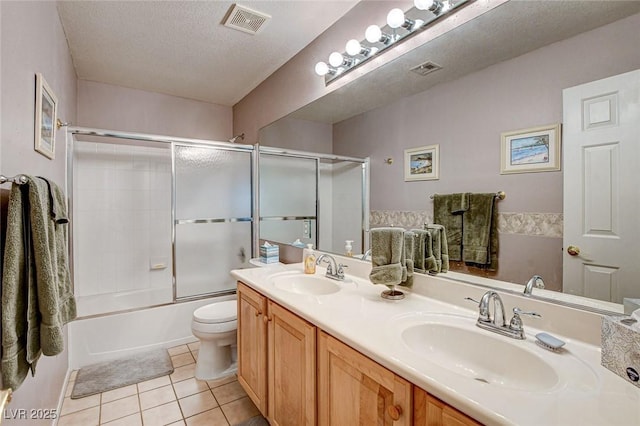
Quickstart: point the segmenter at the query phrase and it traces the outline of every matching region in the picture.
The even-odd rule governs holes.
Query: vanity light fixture
[[[370,25],[365,32],[365,39],[370,43],[382,43],[388,45],[392,41],[393,37],[390,35],[382,32],[381,28],[377,25]]]
[[[347,42],[345,49],[346,53],[351,56],[362,55],[366,57],[375,54],[379,49],[375,47],[370,47],[362,46],[360,42],[356,39],[352,39]]]
[[[398,8],[394,8],[388,13],[387,18],[387,23],[391,28],[396,29],[401,27],[405,29],[410,32],[424,25],[424,21],[420,19],[413,20],[406,18],[404,12]]]
[[[414,0],[414,7],[405,12],[398,8],[392,9],[387,16],[387,24],[383,27],[376,25],[369,25],[366,29],[364,42],[353,38],[347,42],[345,48],[345,53],[334,51],[329,57],[329,65],[322,60],[315,65],[316,74],[325,78],[326,84],[362,64],[375,55],[396,44],[400,41],[421,31],[452,10],[471,2],[473,0]]]

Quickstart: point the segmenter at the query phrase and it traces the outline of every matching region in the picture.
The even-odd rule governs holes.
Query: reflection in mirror
[[[640,298],[640,286],[632,293],[597,297],[614,303],[585,299],[589,294],[582,289],[560,296],[568,287],[563,284],[563,258],[570,256],[563,248],[563,225],[579,218],[563,217],[563,186],[566,155],[561,160],[561,170],[530,173],[500,174],[500,137],[501,133],[564,122],[563,90],[640,68],[640,56],[637,47],[640,42],[640,2],[526,2],[510,1],[385,65],[264,129],[261,134],[285,120],[309,123],[309,127],[330,126],[331,139],[322,146],[337,155],[371,158],[371,227],[389,225],[413,228],[433,220],[433,204],[429,197],[435,193],[482,192],[506,191],[507,199],[498,203],[499,214],[500,266],[495,274],[459,265],[463,269],[448,275],[473,274],[482,278],[466,278],[489,286],[497,283],[486,278],[517,284],[520,293],[533,274],[543,276],[546,288],[533,290],[534,296],[568,300],[581,305],[622,312],[624,299]],[[438,180],[404,182],[403,150],[438,143],[440,151],[440,176]],[[443,68],[424,77],[408,72],[412,67],[427,60],[440,64]],[[273,145],[296,149],[300,139],[283,140]],[[342,253],[339,244],[332,252]],[[633,176],[625,175],[620,179],[629,180]]]
[[[303,247],[310,243],[315,247],[323,251],[344,253],[345,241],[351,239],[354,253],[360,253],[365,242],[364,227],[368,220],[366,205],[368,194],[366,187],[365,172],[368,163],[366,159],[344,158],[315,153],[286,151],[260,146],[259,170],[260,182],[260,239],[281,244]]]

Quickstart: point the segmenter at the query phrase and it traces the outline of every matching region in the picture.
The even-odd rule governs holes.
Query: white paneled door
[[[563,90],[564,183],[563,292],[621,304],[624,298],[640,298],[640,70],[630,72]]]

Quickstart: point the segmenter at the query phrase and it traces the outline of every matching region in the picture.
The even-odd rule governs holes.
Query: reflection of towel
[[[413,283],[414,264],[415,252],[415,234],[411,231],[405,231],[404,234],[404,259],[403,279],[400,285],[408,287],[412,287]],[[406,277],[405,274],[405,270],[406,272]]]
[[[67,260],[67,228],[62,220],[67,218],[63,192],[54,184],[43,179],[29,176],[27,184],[12,186],[8,210],[6,243],[4,257],[2,296],[2,349],[1,372],[4,386],[16,389],[21,385],[29,369],[35,374],[35,367],[40,355],[57,355],[64,350],[63,331],[61,327],[77,315],[72,292]]]
[[[469,193],[457,193],[451,194],[450,203],[450,212],[453,214],[459,214],[463,213],[468,210],[469,206]]]
[[[453,194],[441,195],[435,194],[433,197],[434,219],[434,223],[443,225],[446,231],[446,236],[448,243],[448,252],[450,260],[462,260],[462,247],[463,217],[464,210],[462,210],[465,198],[462,194]]]
[[[433,253],[435,260],[435,269],[429,271],[433,273],[446,272],[449,270],[449,260],[446,230],[442,225],[436,224],[430,224],[425,226],[432,237]]]
[[[377,228],[371,230],[371,255],[372,269],[369,276],[371,282],[375,284],[383,284],[389,286],[393,286],[399,284],[403,281],[403,267],[407,266],[400,263],[404,255],[404,230],[401,228]]]
[[[497,212],[495,208],[495,193],[486,193],[484,194],[471,194],[469,198],[469,208],[463,217],[464,224],[463,243],[463,259],[465,262],[483,266],[494,271],[497,267]]]
[[[427,240],[430,236],[426,230],[412,229],[411,231],[414,235],[414,252],[413,261],[414,272],[422,273],[426,273],[426,268],[425,263],[427,255]]]

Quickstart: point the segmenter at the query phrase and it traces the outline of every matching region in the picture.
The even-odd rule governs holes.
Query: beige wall
[[[78,80],[78,113],[77,126],[156,134],[162,135],[223,141],[232,137],[232,108],[224,106],[174,96],[83,80]]]
[[[60,132],[56,138],[55,160],[51,160],[33,151],[34,128],[35,72],[41,72],[58,98],[59,115],[63,120],[74,122],[76,118],[76,78],[65,37],[57,14],[55,2],[4,2],[0,3],[1,27],[1,51],[2,55],[0,96],[1,104],[0,141],[1,145],[0,170],[3,175],[11,176],[21,173],[44,176],[52,179],[62,186],[65,182],[65,141]],[[55,409],[63,386],[68,364],[66,350],[56,357],[41,357],[35,377],[28,376],[23,384],[15,393],[9,409]],[[17,420],[3,419],[2,425],[35,424],[51,424],[51,421]],[[1,189],[4,209],[9,187],[6,183]]]
[[[275,147],[314,152],[325,153],[332,153],[333,147],[332,138],[333,126],[330,124],[286,117],[262,129],[259,133],[259,141],[261,145],[269,147]]]

